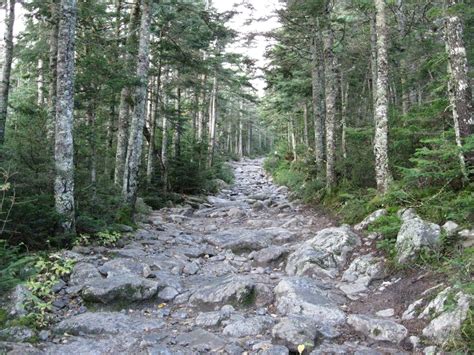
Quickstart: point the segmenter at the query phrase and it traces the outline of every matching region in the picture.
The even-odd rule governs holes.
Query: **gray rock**
[[[238,218],[245,217],[246,215],[246,214],[242,209],[235,207],[234,208],[230,208],[228,212],[227,211],[227,216],[231,217],[232,218]]]
[[[370,254],[363,255],[354,259],[347,270],[343,274],[341,280],[344,282],[349,283],[349,285],[343,284],[340,288],[347,294],[352,294],[365,291],[372,281],[383,278],[385,275],[383,258],[377,258]]]
[[[455,339],[460,337],[460,332],[462,324],[466,320],[472,298],[462,292],[458,292],[454,297],[455,307],[450,310],[443,309],[434,311],[435,318],[423,329],[423,335],[438,344],[442,344],[449,339]]]
[[[268,247],[252,253],[252,257],[255,262],[259,265],[266,265],[272,262],[277,261],[289,253],[289,248],[282,246],[277,246],[271,245],[273,246]]]
[[[353,227],[356,231],[360,231],[365,229],[371,224],[378,220],[381,217],[386,215],[388,210],[384,209],[380,209],[375,211],[369,215],[362,221]]]
[[[288,317],[282,318],[278,324],[276,324],[272,330],[272,337],[276,343],[286,346],[291,351],[297,351],[297,347],[302,344],[304,344],[308,350],[311,350],[322,336],[314,326],[314,324],[305,317],[292,316]]]
[[[393,308],[389,308],[387,309],[381,310],[377,312],[376,313],[376,314],[378,317],[387,318],[393,317],[395,314],[395,312]]]
[[[103,278],[96,266],[92,264],[88,263],[79,263],[74,266],[70,278],[69,285],[76,286],[83,286],[87,283],[96,280],[100,280]]]
[[[213,327],[219,325],[223,318],[224,318],[221,312],[215,311],[213,312],[201,312],[196,318],[196,325],[203,327]]]
[[[459,225],[456,223],[452,221],[448,221],[441,227],[445,234],[450,237],[453,236],[454,236],[459,229]]]
[[[465,230],[461,230],[458,234],[461,240],[461,243],[464,248],[468,248],[474,246],[474,229],[468,230],[470,229],[463,229]]]
[[[410,320],[415,318],[419,312],[424,300],[421,298],[410,304],[407,309],[402,315],[402,320]]]
[[[199,328],[189,333],[183,333],[179,335],[176,339],[178,344],[182,344],[188,348],[204,352],[215,352],[220,350],[226,346],[226,341],[220,337],[202,329]]]
[[[10,294],[6,306],[8,313],[11,317],[20,317],[24,316],[28,313],[25,308],[26,303],[33,297],[31,293],[25,285],[17,285]]]
[[[281,280],[274,290],[276,297],[276,306],[279,312],[284,315],[300,315],[309,318],[317,324],[328,326],[328,327],[343,324],[346,318],[345,313],[339,309],[335,301],[332,300],[330,294],[319,287],[315,280],[304,277],[289,277]]]
[[[22,342],[26,342],[36,336],[36,334],[32,329],[22,326],[16,326],[12,327],[3,329],[0,330],[0,340],[7,341]]]
[[[98,269],[100,273],[109,277],[120,275],[126,275],[133,274],[139,276],[147,277],[149,275],[145,275],[145,270],[149,269],[148,265],[144,263],[138,262],[128,258],[118,258],[112,260],[105,263],[100,267]]]
[[[94,335],[104,334],[141,333],[147,331],[152,331],[161,329],[164,325],[163,321],[156,319],[147,318],[142,316],[128,315],[116,312],[105,312],[89,313],[90,312],[65,319],[55,326],[54,330],[56,334],[67,333],[73,335],[89,334]]]
[[[233,337],[239,337],[254,336],[258,334],[261,334],[272,325],[274,322],[272,318],[268,316],[255,316],[257,317],[246,318],[248,319],[233,322],[226,326],[223,330],[223,334]]]
[[[244,305],[254,304],[259,297],[259,289],[256,281],[251,277],[240,275],[231,275],[213,279],[207,284],[202,285],[194,292],[190,298],[190,303],[211,307],[217,304],[228,304],[228,303]]]
[[[164,301],[169,302],[167,301],[172,301],[179,293],[175,288],[171,287],[167,286],[169,287],[166,287],[162,290],[158,292],[158,298]]]
[[[437,224],[427,222],[415,215],[408,214],[405,212],[402,216],[404,221],[397,236],[396,246],[397,250],[397,258],[399,263],[406,263],[414,259],[423,248],[435,249],[440,245],[441,229]]]
[[[183,269],[184,274],[193,275],[197,273],[199,269],[199,266],[194,262],[189,262],[188,264],[187,262]]]
[[[0,341],[0,354],[17,355],[43,355],[44,353],[45,352],[41,351],[30,344],[24,343],[8,342],[4,342]]]
[[[289,255],[286,268],[286,272],[291,275],[310,275],[317,274],[333,277],[338,273],[339,269],[345,265],[348,253],[360,244],[360,238],[346,225],[339,227],[333,227],[322,230],[317,233],[315,237],[301,244],[294,252]]]
[[[135,353],[139,345],[139,339],[135,336],[130,336],[122,333],[120,336],[115,336],[106,335],[99,338],[87,337],[68,337],[67,340],[60,344],[47,344],[49,345],[42,354],[51,355],[78,354],[96,355],[111,354],[130,354]]]
[[[372,318],[366,315],[352,314],[348,318],[348,324],[354,327],[355,330],[358,331],[375,340],[399,343],[407,336],[408,332],[405,327],[393,321],[384,319]]]
[[[156,295],[158,288],[158,284],[157,282],[131,275],[121,275],[113,277],[90,282],[82,289],[82,297],[87,301],[106,303],[110,303],[120,301],[139,301],[149,299]]]
[[[265,348],[259,351],[258,354],[259,355],[287,355],[289,354],[289,350],[287,347],[280,345],[271,345],[267,348]]]

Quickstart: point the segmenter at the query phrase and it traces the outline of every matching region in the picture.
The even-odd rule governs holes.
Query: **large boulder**
[[[149,299],[156,295],[158,291],[158,284],[157,282],[142,278],[129,274],[122,275],[119,275],[109,278],[99,280],[95,280],[86,284],[82,290],[82,296],[86,301],[106,303],[104,304],[120,301],[140,301]]]
[[[247,275],[231,275],[227,276],[212,278],[206,283],[202,284],[194,291],[189,300],[192,305],[199,305],[204,308],[214,309],[216,305],[232,304],[242,306],[247,306],[255,304],[267,304],[272,302],[271,290],[264,284],[260,282],[254,277]]]
[[[399,343],[408,335],[408,330],[403,326],[393,321],[385,319],[373,318],[365,315],[351,314],[348,318],[348,324],[354,327],[355,330],[358,331],[375,340],[382,341],[386,341],[395,343]]]
[[[347,254],[360,244],[360,238],[352,231],[348,225],[343,226],[324,229],[318,232],[315,237],[301,244],[294,252],[289,255],[286,270],[289,275],[322,275],[331,277],[335,277],[341,268],[345,265],[347,258]]]
[[[280,281],[274,290],[276,297],[276,307],[279,313],[287,316],[294,315],[298,315],[307,318],[313,322],[313,326],[326,336],[331,336],[336,333],[333,327],[344,323],[346,318],[345,313],[340,310],[335,300],[332,299],[332,294],[322,289],[315,280],[305,277],[287,277]]]
[[[298,351],[298,346],[303,345],[310,351],[322,337],[322,336],[314,325],[312,321],[307,318],[298,316],[283,317],[278,324],[276,324],[272,330],[272,337],[276,343],[286,346],[291,351],[295,353]]]
[[[447,288],[439,293],[426,307],[420,315],[419,318],[433,317],[430,323],[423,330],[423,335],[438,344],[441,344],[450,339],[458,338],[460,335],[460,330],[463,323],[466,320],[472,299],[472,297],[460,291],[456,293],[450,300],[450,296],[456,292],[450,288]]]
[[[397,258],[399,263],[406,263],[414,259],[423,248],[436,249],[440,245],[441,231],[440,225],[424,221],[411,210],[407,210],[401,215],[403,223],[398,233],[396,242]]]
[[[380,209],[375,211],[369,215],[363,220],[359,223],[354,226],[355,231],[361,231],[367,228],[368,226],[376,221],[383,216],[387,215],[387,210],[385,209]]]
[[[341,279],[343,282],[339,288],[347,294],[352,294],[365,291],[372,281],[383,278],[385,276],[384,267],[384,262],[383,258],[376,257],[371,254],[363,255],[353,260],[348,269],[344,271]]]

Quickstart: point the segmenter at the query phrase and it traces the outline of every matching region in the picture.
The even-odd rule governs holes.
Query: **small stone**
[[[171,301],[180,293],[174,288],[169,286],[167,287],[166,287],[158,293],[158,298],[164,301]]]
[[[390,309],[379,310],[381,311],[376,312],[376,315],[380,317],[386,318],[393,317],[395,313],[395,312],[393,308],[388,308]]]

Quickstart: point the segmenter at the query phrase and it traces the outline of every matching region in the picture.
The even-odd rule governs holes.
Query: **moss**
[[[245,307],[249,307],[255,304],[257,295],[255,288],[251,288],[250,290],[246,290],[248,291],[243,295],[241,296],[239,300],[240,305],[244,306]]]
[[[1,329],[5,328],[8,318],[8,312],[4,309],[0,308],[0,329]]]

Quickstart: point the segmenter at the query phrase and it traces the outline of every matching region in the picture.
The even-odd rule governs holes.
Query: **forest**
[[[228,223],[243,224],[249,217],[264,218],[272,206],[281,214],[286,207],[275,202],[287,186],[289,200],[325,213],[334,225],[357,225],[369,215],[375,217],[362,228],[377,236],[371,245],[374,255],[384,259],[390,274],[413,280],[427,274],[426,289],[440,283],[460,292],[447,298],[455,305],[467,300],[462,319],[450,319],[460,336],[445,338],[437,351],[474,352],[474,157],[473,112],[474,8],[469,0],[274,0],[267,13],[255,15],[258,1],[242,0],[227,11],[218,11],[220,0],[0,0],[3,23],[0,58],[0,354],[4,337],[1,329],[19,325],[43,331],[59,321],[53,289],[60,279],[71,287],[77,265],[84,262],[63,257],[65,252],[104,255],[101,265],[110,257],[108,248],[123,248],[149,224],[158,232],[189,223],[185,233],[214,233],[188,221],[198,211],[226,206],[220,197],[232,201],[245,194],[248,206],[209,215],[219,232]],[[439,239],[433,249],[425,232],[419,237],[424,248],[408,263],[401,257],[400,236],[408,219],[408,209],[425,228],[438,229]],[[24,321],[11,320],[1,297],[26,283],[32,295]],[[243,16],[242,9],[254,13],[248,24],[278,18],[279,27],[244,33],[229,24]],[[314,345],[274,335],[276,325],[271,334],[292,353],[307,354]],[[267,41],[264,58],[254,58],[250,53],[257,37]],[[319,212],[309,215],[295,207],[290,217],[319,220]],[[403,340],[398,349],[416,352],[419,342]],[[270,203],[258,196],[260,186],[273,194]],[[290,231],[303,234],[322,221]],[[293,275],[290,266],[293,254],[289,254],[285,273]],[[247,252],[253,251],[245,239],[239,247]],[[255,173],[255,161],[262,165],[262,173]],[[357,351],[346,344],[343,353]],[[277,257],[294,252],[293,246]],[[320,329],[323,339],[333,339]],[[208,260],[219,255],[206,252]],[[237,42],[244,51],[233,50]],[[287,218],[275,213],[271,219]],[[159,222],[149,222],[159,214]],[[265,83],[261,91],[256,82]]]

